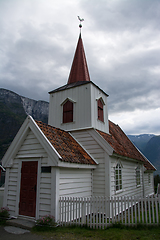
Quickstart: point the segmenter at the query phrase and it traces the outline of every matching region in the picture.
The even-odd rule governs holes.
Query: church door
[[[35,217],[36,209],[36,198],[37,180],[37,175],[38,161],[24,161],[23,163],[22,161],[21,176],[21,182],[20,195],[19,210],[19,214],[22,215],[26,216]]]

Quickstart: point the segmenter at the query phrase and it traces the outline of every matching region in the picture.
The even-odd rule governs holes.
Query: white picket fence
[[[59,201],[59,219],[61,225],[79,225],[81,226],[86,225],[91,228],[100,228],[104,229],[113,224],[118,223],[124,224],[126,225],[133,226],[138,224],[157,225],[159,224],[160,216],[160,197],[154,196],[153,195],[145,198],[135,197],[115,197],[110,199],[103,197],[77,198],[73,197],[61,197]]]

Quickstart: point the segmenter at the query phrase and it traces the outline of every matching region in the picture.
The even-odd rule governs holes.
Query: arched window
[[[151,175],[152,174],[148,173],[148,184],[151,184]]]
[[[68,100],[63,106],[63,123],[73,122],[73,102],[72,102]]]
[[[104,122],[104,117],[103,108],[103,104],[101,99],[99,99],[98,102],[98,119],[103,122]]]
[[[122,168],[120,163],[117,163],[116,167],[115,168],[115,179],[116,191],[123,189],[122,188]]]
[[[136,185],[139,186],[140,184],[140,167],[139,165],[136,169]]]

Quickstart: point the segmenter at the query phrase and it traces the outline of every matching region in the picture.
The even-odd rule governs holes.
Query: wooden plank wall
[[[114,160],[112,157],[111,162],[111,196],[134,196],[138,195],[139,196],[143,196],[142,179],[142,164],[141,167],[141,185],[137,187],[136,184],[136,171],[137,163],[134,162],[121,160],[122,168],[122,190],[116,192],[115,187],[115,172],[114,170],[116,165],[117,159],[115,158]]]
[[[41,159],[41,163],[44,167],[47,164],[48,158],[47,154],[42,146],[31,131],[30,131],[18,152],[14,160],[13,161],[13,166],[9,170],[8,192],[7,197],[7,204],[13,215],[15,215],[16,207],[16,199],[17,193],[19,196],[18,189],[20,189],[16,186],[20,184],[20,178],[18,183],[18,176],[20,173],[18,168],[19,164],[19,161],[36,161],[40,160],[40,157],[38,159],[37,156],[44,156]],[[37,201],[39,204],[39,210],[40,216],[42,216],[50,213],[51,207],[51,177],[51,173],[42,173],[40,177],[40,182],[39,186],[40,186],[39,198]],[[30,157],[27,156],[32,156],[32,158]]]
[[[153,177],[153,173],[144,173],[144,179],[145,193],[146,197],[147,196],[154,193],[154,186]],[[150,176],[150,184],[149,181],[149,174]]]
[[[39,200],[39,213],[40,217],[48,214],[51,214],[51,173],[41,173],[40,181],[40,185]]]
[[[14,162],[11,169],[10,167],[9,170],[8,187],[7,198],[6,206],[9,207],[10,211],[11,216],[12,214],[15,215],[16,208],[16,204],[17,188],[18,183],[19,185],[18,180],[18,159],[14,159]]]
[[[37,157],[37,153],[39,156],[43,156],[42,160],[42,164],[47,164],[47,158],[48,158],[47,154],[44,149],[40,143],[34,135],[32,131],[30,131],[27,136],[20,149],[19,149],[18,153],[16,157],[19,158],[25,158],[25,156],[32,156],[32,158]]]
[[[93,185],[92,192],[93,196],[104,196],[105,194],[105,175],[104,156],[104,151],[100,146],[93,138],[88,131],[85,130],[83,131],[72,132],[72,134],[77,140],[88,152],[88,153],[92,155],[93,157],[99,164],[96,169],[92,170],[93,172]]]
[[[92,173],[90,169],[72,169],[62,168],[60,169],[59,188],[59,195],[62,196],[84,197],[90,197],[92,193]]]

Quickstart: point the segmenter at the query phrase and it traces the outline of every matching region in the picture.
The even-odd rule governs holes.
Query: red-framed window
[[[98,101],[98,119],[103,122],[104,122],[104,117],[103,108],[103,104],[100,98]]]
[[[63,106],[63,123],[73,122],[73,103],[72,102],[68,100]]]

